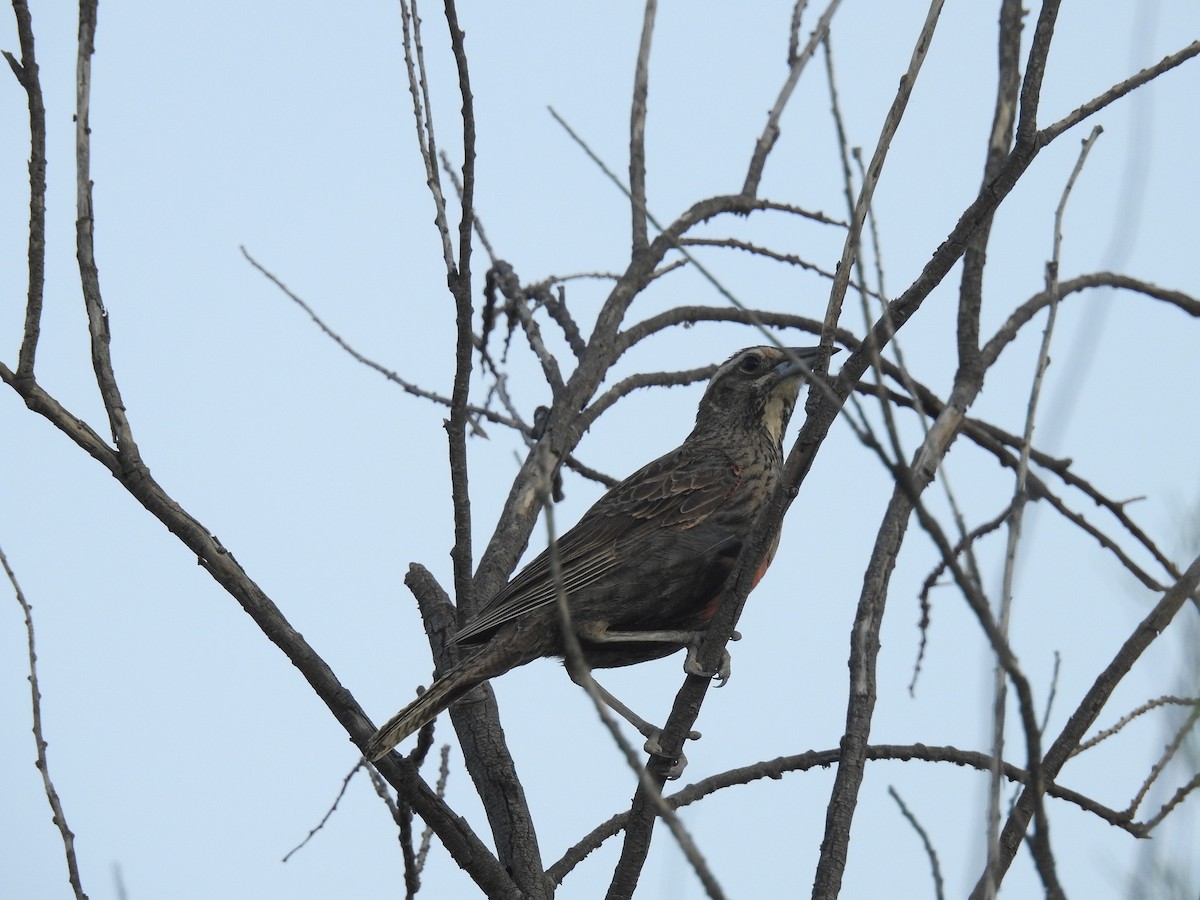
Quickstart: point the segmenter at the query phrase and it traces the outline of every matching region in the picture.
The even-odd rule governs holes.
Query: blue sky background
[[[156,479],[227,546],[379,722],[429,678],[429,652],[403,574],[417,560],[449,585],[451,533],[443,410],[408,396],[347,357],[240,255],[243,245],[361,351],[428,389],[450,390],[454,313],[412,126],[397,4],[101,4],[92,103],[97,253],[116,367],[136,437]],[[401,892],[402,866],[389,814],[360,777],[323,833],[285,865],[278,861],[321,818],[357,753],[293,668],[183,548],[99,467],[7,390],[0,392],[0,541],[34,608],[48,752],[91,898],[116,897],[115,865],[130,897],[335,897]],[[546,112],[553,105],[616,171],[626,171],[630,85],[642,19],[637,4],[462,4],[479,133],[477,208],[493,244],[524,278],[621,270],[628,255],[628,205]],[[731,683],[706,701],[684,782],[762,759],[836,745],[844,727],[848,629],[889,484],[885,471],[837,425],[786,524],[779,557],[744,614]],[[1094,292],[1063,302],[1036,442],[1114,498],[1143,497],[1128,510],[1179,563],[1191,561],[1199,496],[1196,324],[1178,311],[1131,295]],[[662,5],[654,38],[647,132],[649,207],[665,221],[702,196],[735,191],[786,71],[788,3]],[[1068,207],[1061,276],[1113,269],[1195,295],[1199,66],[1193,61],[1093,118],[1105,127]],[[876,195],[889,292],[906,288],[977,191],[993,106],[995,4],[948,4]],[[1057,650],[1062,658],[1051,735],[1155,599],[1085,536],[1035,506],[1022,556],[1013,625],[1015,650],[1044,704]],[[930,644],[916,698],[906,692],[918,643],[916,594],[936,555],[914,526],[891,585],[873,740],[988,749],[990,654],[969,612],[951,590],[935,591]],[[547,863],[628,802],[635,782],[583,697],[553,662],[535,663],[496,682],[507,735],[534,810]],[[886,791],[893,784],[931,834],[952,896],[964,895],[982,868],[984,777],[946,766],[888,763],[867,769],[843,896],[932,896],[927,862]],[[74,258],[74,9],[32,4],[49,126],[48,264],[39,378],[45,389],[103,433]],[[833,772],[819,770],[725,791],[682,814],[721,882],[736,897],[808,893]],[[34,766],[20,609],[9,599],[0,619],[0,897],[68,897],[62,851]],[[1048,68],[1039,120],[1043,125],[1200,35],[1200,6],[1184,0],[1132,3],[1064,4]],[[1092,121],[1049,146],[998,213],[985,283],[984,335],[1042,285],[1056,203]],[[923,5],[847,3],[834,22],[838,84],[850,138],[869,155],[925,14]],[[818,58],[796,88],[761,193],[845,217],[827,94]],[[24,313],[28,143],[24,91],[9,77],[0,88],[0,354],[14,366]],[[640,393],[602,418],[578,449],[588,463],[619,477],[675,445],[689,430],[700,387]],[[1063,803],[1050,802],[1052,837],[1069,895],[1124,898],[1147,846]],[[1169,736],[1159,713],[1067,765],[1062,782],[1122,808]],[[829,284],[810,274],[714,249],[701,257],[744,303],[820,317]],[[1151,648],[1099,719],[1102,727],[1152,696],[1196,690],[1195,611]],[[957,269],[900,336],[914,375],[944,397],[953,377]],[[645,341],[614,374],[705,365],[760,340],[746,327],[703,325]],[[698,233],[752,239],[832,269],[843,243],[840,230],[767,214],[711,224]],[[485,544],[517,466],[518,438],[493,427],[470,446],[476,551]],[[1013,432],[1021,429],[1041,320],[1003,355],[973,412]],[[1011,497],[1011,478],[961,439],[948,457],[948,476],[974,525],[994,516]],[[457,160],[457,89],[439,9],[422,9],[438,141]],[[678,657],[601,678],[648,718],[664,718],[681,680]],[[703,894],[665,832],[658,832],[639,896],[682,900]],[[680,303],[721,304],[708,284],[686,268],[655,284],[634,305],[631,322]],[[1197,798],[1190,798],[1152,844],[1197,886]],[[561,897],[594,897],[605,887],[619,845],[611,841],[566,880]],[[517,338],[509,388],[527,416],[547,395]],[[430,897],[468,895],[470,884],[435,843],[425,876]],[[454,749],[448,800],[482,832],[487,826]],[[570,525],[601,491],[570,476],[557,521]],[[607,284],[577,280],[566,296],[581,321],[600,307]],[[1039,893],[1024,853],[1004,887],[1007,897]],[[1076,494],[1071,504],[1109,529],[1113,523]],[[1002,540],[985,546],[997,587]],[[0,47],[17,50],[14,24],[3,19]]]

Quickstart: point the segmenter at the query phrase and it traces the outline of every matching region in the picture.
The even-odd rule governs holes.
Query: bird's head
[[[713,375],[699,405],[693,435],[765,431],[773,443],[779,444],[796,402],[804,378],[823,361],[823,352],[820,347],[784,348],[758,346],[744,349],[731,356]]]

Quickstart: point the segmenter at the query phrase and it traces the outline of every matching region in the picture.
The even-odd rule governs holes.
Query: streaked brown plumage
[[[776,482],[782,466],[782,435],[796,402],[805,367],[814,368],[821,358],[819,348],[751,347],[734,355],[715,372],[698,407],[695,427],[683,444],[624,479],[595,503],[557,542],[563,589],[588,663],[595,668],[623,666],[666,656],[681,649],[709,625],[721,589],[761,507]],[[377,731],[368,745],[366,757],[376,761],[479,683],[538,658],[565,654],[548,551],[541,553],[486,604],[456,635],[455,642],[468,651],[424,693]],[[761,578],[775,551],[773,545],[755,579]]]

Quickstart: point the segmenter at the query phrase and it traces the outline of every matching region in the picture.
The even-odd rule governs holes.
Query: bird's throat
[[[783,432],[792,413],[795,400],[780,393],[774,393],[767,400],[763,411],[762,424],[774,445],[781,445]]]

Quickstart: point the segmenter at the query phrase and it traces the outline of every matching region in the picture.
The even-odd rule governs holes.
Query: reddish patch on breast
[[[697,622],[706,627],[715,615],[720,597],[719,591],[697,612]],[[757,586],[766,573],[772,562],[775,548],[773,546],[757,569],[755,573],[751,587],[751,592]],[[730,565],[734,562],[731,558]]]

